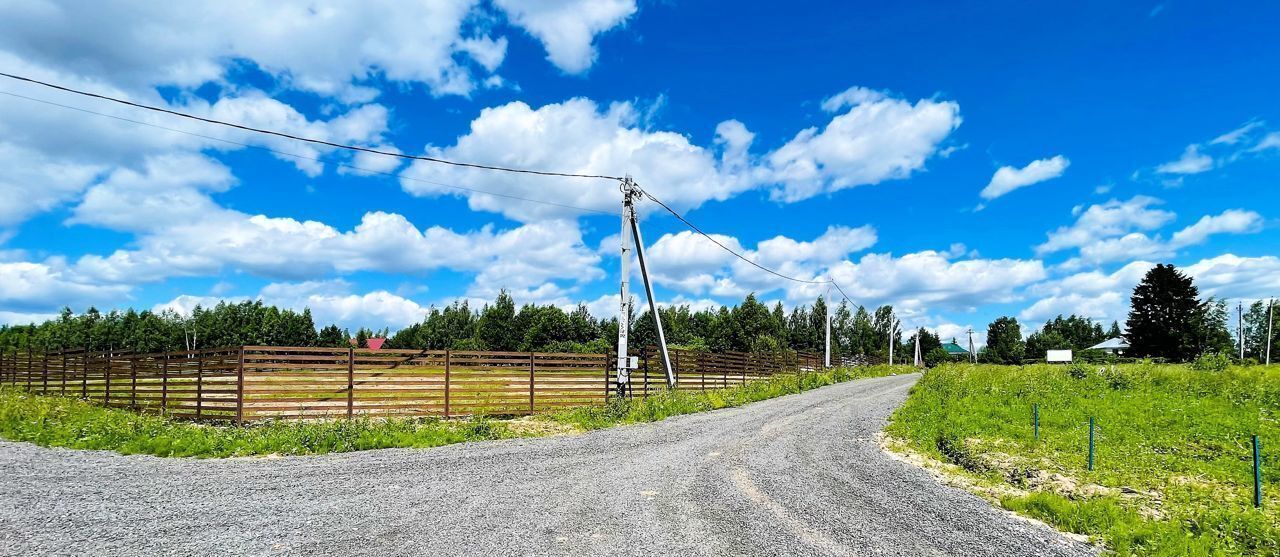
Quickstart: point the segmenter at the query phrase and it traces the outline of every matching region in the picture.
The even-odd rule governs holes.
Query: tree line
[[[987,346],[980,355],[980,360],[997,363],[1016,363],[1028,359],[1043,360],[1048,349],[1066,349],[1083,351],[1107,339],[1123,336],[1130,347],[1123,352],[1127,357],[1160,358],[1168,361],[1185,362],[1206,354],[1223,354],[1239,358],[1229,327],[1229,312],[1225,301],[1213,297],[1201,298],[1193,279],[1171,265],[1159,264],[1149,270],[1133,291],[1123,334],[1116,321],[1105,332],[1101,325],[1086,317],[1073,315],[1066,317],[1060,315],[1023,341],[1016,317],[999,317],[988,326]],[[1246,332],[1244,336],[1246,353],[1256,359],[1266,351],[1268,305],[1256,301],[1245,316]],[[1280,339],[1272,338],[1272,353],[1280,356]]]
[[[281,309],[258,301],[222,302],[211,308],[197,306],[186,316],[173,311],[111,311],[104,314],[93,307],[78,315],[65,307],[58,317],[39,324],[0,326],[0,348],[6,352],[78,349],[152,352],[245,345],[338,347],[365,346],[369,337],[387,338],[386,348],[607,353],[616,346],[618,318],[596,319],[583,304],[567,312],[554,305],[516,304],[509,294],[501,292],[493,302],[474,310],[465,300],[428,310],[422,321],[394,332],[359,327],[355,332],[330,324],[318,328],[309,310]],[[823,297],[787,311],[780,302],[769,307],[750,293],[739,305],[697,309],[684,304],[659,309],[668,342],[677,348],[723,352],[823,351],[827,311],[832,311],[832,348],[834,357],[886,361],[892,343],[896,362],[911,361],[917,331],[901,331],[893,306],[885,305],[871,310],[842,301],[832,308]],[[1225,302],[1211,298],[1202,300],[1192,280],[1170,265],[1156,265],[1134,290],[1124,334],[1130,345],[1127,355],[1186,361],[1208,352],[1234,354]],[[1010,363],[1043,359],[1047,350],[1070,349],[1080,352],[1107,339],[1123,335],[1118,321],[1106,328],[1089,317],[1073,315],[1057,317],[1024,339],[1016,318],[1004,315],[987,326],[987,345],[977,356],[983,362]],[[1259,356],[1265,351],[1267,307],[1260,302],[1252,305],[1246,315],[1245,352]],[[647,309],[630,317],[632,347],[657,344],[656,331]],[[921,329],[919,333],[922,357],[929,366],[951,358],[937,334]],[[1273,339],[1273,353],[1280,359],[1280,339]]]
[[[521,351],[606,352],[616,347],[618,318],[595,318],[583,304],[567,312],[554,305],[526,304],[518,307],[508,293],[502,291],[494,301],[475,310],[466,300],[428,310],[422,321],[394,332],[359,328],[353,333],[334,324],[318,327],[309,309],[298,311],[278,308],[258,301],[222,302],[212,307],[197,306],[187,316],[171,310],[154,311],[120,310],[102,312],[92,307],[78,314],[65,307],[58,317],[38,324],[0,326],[0,348],[9,353],[30,349],[35,352],[86,348],[93,351],[129,351],[142,353],[246,345],[328,347],[365,346],[370,337],[386,338],[385,348]],[[820,352],[824,349],[825,327],[829,305],[824,298],[786,310],[780,302],[768,307],[750,293],[740,304],[695,310],[686,304],[659,309],[668,343],[682,349],[716,351],[773,352],[786,350]],[[834,307],[832,318],[832,347],[835,357],[859,357],[880,361],[887,358],[890,341],[902,358],[909,358],[914,339],[893,326],[897,321],[892,305],[869,310],[843,302]],[[656,345],[657,332],[647,309],[629,317],[632,346]],[[923,350],[941,350],[937,336],[927,332],[921,335]]]

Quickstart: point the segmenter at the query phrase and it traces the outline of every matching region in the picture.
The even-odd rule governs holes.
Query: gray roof
[[[1129,348],[1127,341],[1122,337],[1115,337],[1102,342],[1096,345],[1089,347],[1089,349],[1125,349]]]

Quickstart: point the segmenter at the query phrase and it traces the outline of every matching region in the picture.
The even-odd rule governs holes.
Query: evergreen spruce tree
[[[1198,299],[1198,290],[1192,279],[1179,271],[1172,265],[1158,264],[1148,272],[1134,290],[1126,326],[1130,348],[1127,353],[1141,357],[1157,357],[1180,361],[1196,357],[1203,331],[1199,330],[1205,325],[1203,318],[1206,309]]]

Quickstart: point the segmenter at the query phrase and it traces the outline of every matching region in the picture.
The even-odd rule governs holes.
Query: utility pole
[[[920,341],[920,336],[923,329],[919,328],[915,336],[914,349],[914,363],[915,367],[922,367],[923,363],[922,359]]]
[[[1266,365],[1270,365],[1271,361],[1271,350],[1273,326],[1273,315],[1274,297],[1268,301],[1268,323],[1266,347],[1266,357],[1265,361]]]
[[[889,333],[889,360],[888,362],[890,366],[893,365],[894,356],[895,334],[897,331],[900,324],[900,321],[895,318],[891,318]]]
[[[971,358],[972,363],[977,363],[976,353],[973,340],[973,335],[974,331],[970,327],[967,331],[968,337],[968,347]]]
[[[621,272],[620,279],[620,306],[618,322],[617,360],[616,364],[618,397],[624,396],[626,386],[629,381],[630,365],[628,349],[629,327],[631,312],[631,301],[629,289],[631,254],[631,244],[629,218],[634,210],[632,204],[633,200],[631,192],[628,187],[632,183],[627,180],[622,183],[623,207],[621,218],[620,245]]]
[[[630,303],[629,288],[630,257],[627,238],[630,237],[634,246],[649,304],[650,313],[653,318],[658,338],[659,346],[669,388],[675,388],[677,379],[676,370],[672,368],[664,331],[646,264],[643,242],[634,207],[634,201],[643,195],[643,190],[627,175],[620,185],[623,198],[621,241],[622,272],[620,294],[621,294],[619,324],[617,375],[617,388],[620,397],[625,395],[633,362],[628,354],[628,337],[627,332],[631,307]]]
[[[1242,316],[1243,316],[1243,307],[1242,302],[1238,302],[1238,327],[1239,357],[1242,361],[1244,358],[1244,332]]]

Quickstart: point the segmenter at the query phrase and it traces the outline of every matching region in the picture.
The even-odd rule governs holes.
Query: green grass
[[[301,455],[400,447],[424,448],[462,442],[543,435],[554,432],[598,429],[625,423],[660,420],[672,416],[744,404],[858,378],[910,371],[906,366],[838,369],[828,372],[784,376],[725,389],[669,392],[654,397],[612,403],[606,406],[587,407],[536,416],[532,422],[478,418],[458,420],[424,419],[361,419],[318,422],[270,421],[244,427],[199,424],[97,405],[70,397],[34,395],[15,388],[0,386],[0,438],[75,449],[109,450],[127,454],[147,454],[165,457],[226,457],[278,454]]]
[[[1029,366],[1021,367],[950,365],[930,371],[914,388],[907,402],[895,414],[887,431],[914,450],[957,465],[982,484],[1016,488],[999,499],[1003,507],[1100,540],[1120,555],[1280,555],[1280,465],[1265,466],[1280,450],[1280,367],[1231,367],[1221,372],[1197,371],[1181,365],[1132,364],[1099,373],[1100,366]],[[1252,508],[1251,434],[1261,437],[1264,455],[1264,505],[1261,510]],[[1093,472],[1086,469],[1088,417],[1096,417],[1097,456]],[[1033,438],[1032,404],[1040,407],[1040,440]],[[1038,481],[1053,473],[1068,483]]]
[[[737,406],[830,385],[854,379],[885,376],[896,373],[908,373],[915,370],[908,366],[881,366],[837,368],[824,372],[779,376],[731,388],[705,391],[668,391],[648,398],[616,399],[607,405],[576,408],[547,415],[550,420],[587,430],[599,429],[622,424],[658,421],[675,416]]]
[[[77,449],[111,450],[125,454],[148,454],[166,457],[225,457],[274,454],[297,455],[343,452],[394,447],[430,447],[469,441],[506,438],[518,435],[504,422],[483,419],[461,420],[418,419],[384,420],[363,419],[322,422],[270,422],[239,428],[233,426],[196,424],[155,415],[102,407],[70,397],[32,395],[12,388],[0,388],[0,436],[10,440]]]

